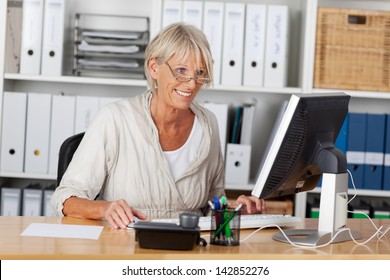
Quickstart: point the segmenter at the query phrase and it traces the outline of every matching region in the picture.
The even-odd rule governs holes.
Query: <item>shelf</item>
[[[57,175],[47,174],[28,173],[23,173],[5,172],[1,172],[0,175],[0,177],[9,178],[29,179],[50,180],[55,180],[57,179]]]
[[[390,197],[390,191],[384,190],[374,190],[360,189],[356,189],[356,195],[361,196],[381,197]],[[322,188],[318,187],[309,192],[310,193],[318,193],[318,195],[321,191],[321,189]],[[348,189],[349,195],[355,195],[355,191],[352,189]]]
[[[356,189],[356,195],[361,196],[382,197],[390,197],[390,191],[386,190],[374,190],[360,189]],[[227,184],[226,186],[226,190],[233,190],[248,191],[252,191],[255,185],[254,184],[242,185],[235,185]],[[321,189],[322,188],[318,187],[314,189],[308,192],[308,193],[315,194],[319,194],[321,193]],[[352,189],[348,189],[349,193],[350,196],[355,195],[355,191]]]
[[[52,76],[32,75],[14,74],[7,73],[3,76],[7,80],[13,80],[35,82],[44,82],[61,83],[82,84],[105,85],[128,86],[133,86],[146,87],[147,83],[146,80],[126,79],[103,78],[91,77],[66,76]]]
[[[252,191],[254,187],[254,184],[242,185],[237,185],[227,184],[225,188],[227,190],[231,190],[236,191],[234,190],[245,191]]]
[[[379,92],[359,91],[346,90],[338,89],[339,90],[331,89],[320,89],[316,88],[318,89],[313,89],[313,93],[317,93],[334,92],[343,92],[351,96],[352,97],[362,98],[373,99],[389,99],[390,101],[390,92]]]
[[[277,1],[267,0],[246,0],[245,3],[253,3],[268,4],[276,2],[288,5],[290,9],[291,19],[291,34],[289,44],[289,87],[275,88],[240,86],[230,86],[218,85],[202,90],[201,98],[208,100],[236,102],[256,99],[258,108],[257,112],[256,135],[255,143],[257,148],[252,150],[254,157],[261,158],[261,154],[267,143],[267,134],[271,132],[273,122],[280,104],[287,99],[290,94],[303,93],[311,94],[331,92],[344,92],[351,96],[351,107],[354,112],[390,113],[390,92],[377,92],[328,89],[313,88],[313,80],[317,7],[322,6],[367,8],[385,10],[390,10],[389,0],[361,0],[357,1],[349,0],[281,0]],[[28,75],[8,73],[3,74],[4,68],[0,65],[0,71],[3,75],[0,85],[0,91],[18,91],[25,92],[29,90],[34,92],[51,93],[60,91],[70,95],[110,96],[114,95],[123,97],[138,94],[147,87],[147,81],[143,79],[113,78],[99,77],[71,76],[70,67],[64,67],[68,76],[54,76]],[[151,20],[150,32],[152,37],[161,29],[163,0],[144,0],[142,5],[132,5],[123,0],[115,0],[113,4],[95,4],[93,0],[82,1],[70,0],[68,16],[71,20],[77,12],[89,11],[94,13],[118,15],[124,14],[131,15],[148,16]],[[25,173],[0,172],[0,179],[13,179],[56,180],[56,175]],[[312,191],[298,194],[295,202],[298,215],[305,216],[306,195],[320,195],[321,188],[317,188]],[[358,189],[355,193],[359,196],[369,196],[386,199],[390,198],[390,191]],[[249,184],[240,185],[226,184],[226,190],[233,191],[252,191],[255,185],[253,178]],[[5,62],[4,55],[5,44],[0,43],[0,62]],[[6,15],[6,3],[1,2],[0,6],[1,14]],[[5,17],[1,17],[0,27],[4,30],[6,24]],[[5,33],[0,30],[0,39],[5,39]],[[69,35],[66,41],[73,42],[73,38]],[[67,24],[67,30],[72,30],[73,26]],[[348,194],[353,196],[354,190],[350,189]],[[224,4],[231,0],[223,0]]]
[[[7,73],[3,75],[5,80],[25,81],[32,82],[43,82],[62,83],[79,84],[108,85],[127,86],[131,86],[146,87],[147,85],[146,80],[128,79],[103,78],[91,77],[65,76],[47,76],[35,75],[15,74]],[[217,86],[208,88],[208,90],[224,91],[235,92],[245,92],[254,93],[258,92],[267,93],[286,94],[301,93],[303,89],[294,87],[276,88],[253,87],[235,86],[229,86],[217,85]]]
[[[220,91],[231,91],[250,92],[254,93],[259,92],[270,93],[285,94],[302,93],[302,89],[301,88],[289,87],[280,88],[274,87],[275,88],[267,87],[258,87],[238,86],[228,86],[218,85],[214,87],[210,87],[210,89]]]

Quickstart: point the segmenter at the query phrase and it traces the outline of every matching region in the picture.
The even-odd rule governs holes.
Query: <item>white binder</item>
[[[65,15],[65,0],[45,0],[43,31],[42,56],[42,63],[41,74],[46,75],[61,76],[62,74],[63,49],[64,43]]]
[[[39,184],[37,185],[32,185],[27,187],[23,189],[22,193],[23,197],[22,202],[22,216],[42,216],[43,191]]]
[[[45,188],[43,191],[43,216],[56,216],[56,214],[50,202],[51,196],[52,196],[54,192],[54,188]]]
[[[225,8],[223,49],[222,70],[222,78],[221,85],[229,85],[238,86],[242,85],[243,67],[243,53],[244,41],[245,19],[245,4],[239,3],[226,3]]]
[[[23,7],[22,32],[21,54],[20,69],[20,73],[25,74],[30,74],[39,75],[41,68],[42,37],[43,11],[44,4],[44,0],[24,0]]]
[[[165,0],[163,4],[162,26],[162,29],[170,24],[177,22],[180,22],[182,19],[182,1],[180,0]]]
[[[251,145],[233,144],[228,143],[227,146],[226,158],[225,171],[225,178],[227,184],[234,184],[247,185],[249,182],[250,167],[251,151]]]
[[[247,4],[246,9],[245,51],[244,54],[244,67],[243,84],[246,86],[256,86],[260,87],[263,86],[265,44],[266,24],[266,16],[267,6],[260,4]]]
[[[255,112],[255,108],[256,108],[254,104],[244,104],[243,107],[243,116],[241,132],[240,139],[240,144],[249,145],[253,144],[252,143],[252,137],[253,127]]]
[[[3,117],[1,139],[1,161],[0,165],[1,171],[12,172],[23,172],[24,160],[25,133],[26,121],[27,93],[8,92],[4,92],[3,99]]]
[[[1,216],[20,216],[21,212],[21,204],[22,192],[21,188],[13,187],[2,187],[1,190]]]
[[[49,160],[49,168],[48,173],[53,175],[57,174],[58,162],[59,150],[63,142],[69,137],[73,135],[74,131],[75,110],[76,96],[69,96],[53,95],[52,100],[52,107],[51,122],[50,137]]]
[[[81,96],[76,96],[76,101],[75,124],[75,129],[74,134],[79,134],[77,133],[85,132],[92,121],[96,115],[99,109],[99,97]]]
[[[208,102],[204,104],[204,107],[208,109],[212,112],[213,112],[217,119],[219,130],[219,136],[221,145],[222,153],[223,158],[225,158],[226,144],[227,140],[228,120],[228,115],[229,105],[224,103],[216,103]]]
[[[267,13],[267,24],[266,47],[264,78],[264,87],[285,87],[287,84],[288,50],[288,29],[289,25],[288,22],[289,18],[288,13],[288,6],[280,5],[269,5]]]
[[[49,139],[50,135],[51,98],[51,94],[35,93],[28,93],[27,118],[26,136],[25,159],[25,164],[24,171],[31,173],[43,173],[47,174],[48,170]]]
[[[214,85],[219,85],[221,82],[222,55],[223,26],[224,10],[224,3],[220,2],[210,2],[206,1],[204,4],[204,17],[203,30],[209,42],[213,58],[213,81]]]
[[[203,2],[197,1],[183,1],[183,5],[182,20],[186,23],[194,26],[200,29],[202,29],[203,15]]]

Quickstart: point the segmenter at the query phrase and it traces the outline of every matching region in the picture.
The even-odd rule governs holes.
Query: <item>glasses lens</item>
[[[189,77],[180,75],[176,75],[177,80],[180,82],[188,82],[192,79]]]
[[[208,84],[212,81],[208,78],[192,78],[190,77],[177,75],[176,77],[177,81],[182,82],[188,82],[192,80],[192,79],[198,84]]]
[[[206,78],[200,78],[196,79],[196,82],[199,84],[208,84],[212,81],[210,79]]]

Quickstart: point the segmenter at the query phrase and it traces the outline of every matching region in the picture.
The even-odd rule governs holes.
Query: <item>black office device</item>
[[[286,231],[286,233],[290,240],[296,244],[312,246],[324,244],[330,241],[339,242],[351,239],[350,233],[346,231],[338,232],[345,227],[347,219],[348,185],[348,177],[346,156],[335,146],[335,142],[349,109],[350,96],[343,93],[332,93],[316,94],[292,94],[261,168],[255,187],[251,194],[261,198],[270,198],[293,194],[314,189],[322,177],[320,209],[318,230],[307,229]],[[279,233],[272,237],[277,241],[288,242],[283,234]],[[359,238],[359,233],[351,232],[355,239]]]
[[[155,249],[178,250],[191,250],[194,246],[199,244],[205,246],[207,242],[202,238],[200,238],[200,227],[198,226],[199,216],[192,213],[183,213],[179,215],[180,225],[174,223],[156,222],[147,222],[139,221],[129,226],[136,230],[135,240],[138,241],[140,248]]]

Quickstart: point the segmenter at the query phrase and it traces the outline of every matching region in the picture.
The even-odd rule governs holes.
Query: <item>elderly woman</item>
[[[183,212],[193,212],[202,214],[207,207],[209,198],[224,196],[224,167],[216,118],[212,113],[196,103],[194,100],[200,89],[212,83],[212,59],[209,45],[203,33],[194,27],[178,23],[167,27],[150,42],[145,52],[145,71],[150,89],[143,94],[132,98],[125,99],[102,108],[86,132],[82,141],[60,183],[52,196],[51,203],[59,215],[95,219],[107,219],[113,228],[124,228],[137,217],[141,219],[165,217],[173,217]],[[246,213],[260,212],[264,210],[264,202],[256,197],[241,195],[235,203],[242,203]],[[93,200],[98,194],[100,199]]]

